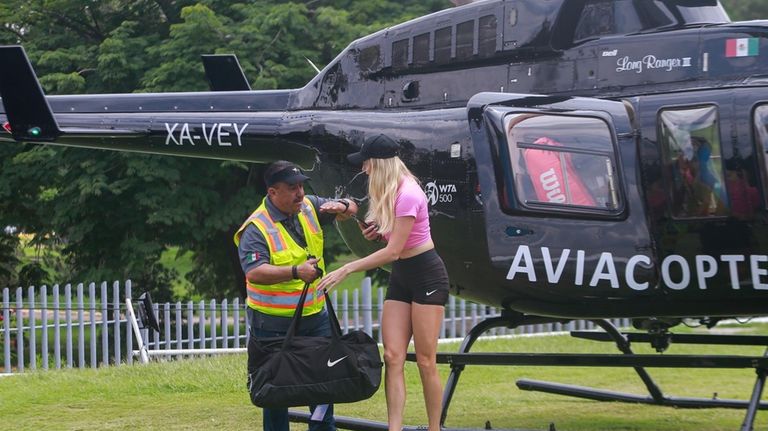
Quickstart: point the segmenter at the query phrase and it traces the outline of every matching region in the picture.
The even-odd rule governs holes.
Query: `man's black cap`
[[[351,163],[358,166],[363,164],[364,161],[372,158],[381,159],[387,159],[398,155],[399,146],[394,140],[383,134],[378,135],[366,139],[361,147],[360,151],[347,155],[347,160]]]
[[[279,161],[271,164],[266,170],[264,174],[265,186],[270,187],[277,183],[282,182],[291,185],[311,179],[303,173],[300,168],[291,162],[283,161]]]

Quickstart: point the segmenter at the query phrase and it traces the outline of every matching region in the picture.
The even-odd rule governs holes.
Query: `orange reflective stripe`
[[[258,305],[264,307],[271,307],[289,309],[294,309],[298,304],[301,292],[299,290],[298,295],[292,293],[287,295],[280,292],[266,291],[249,287],[248,290],[248,303]],[[325,300],[323,296],[315,297],[314,287],[308,294],[305,300],[305,307],[310,307]]]
[[[275,224],[267,214],[262,211],[254,216],[254,220],[253,221],[259,224],[267,234],[267,235],[271,251],[284,251],[287,247],[285,241]]]
[[[296,304],[278,304],[271,302],[260,301],[249,297],[248,300],[249,304],[251,304],[262,307],[269,308],[292,309],[296,309]],[[316,302],[316,298],[309,298],[305,303],[305,308],[313,306]]]
[[[290,291],[280,291],[260,289],[249,284],[247,286],[247,290],[254,292],[261,295],[278,296],[293,296],[300,297],[302,290]],[[314,286],[309,288],[308,295],[314,295],[316,289]]]
[[[255,216],[252,220],[254,223],[259,225],[264,232],[270,232],[270,229],[263,221],[256,217]],[[276,246],[275,241],[275,240],[272,235],[268,234],[266,236],[267,243],[268,241],[269,250],[274,250]]]
[[[302,211],[305,216],[307,223],[310,228],[311,233],[316,234],[321,230],[318,224],[318,220],[315,218],[314,213],[307,200],[306,199],[302,207]]]

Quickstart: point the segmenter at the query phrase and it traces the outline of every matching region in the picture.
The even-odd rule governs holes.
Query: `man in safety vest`
[[[251,336],[258,337],[285,336],[305,283],[311,283],[304,305],[300,329],[296,335],[315,336],[331,336],[330,325],[323,294],[315,290],[319,277],[325,270],[323,255],[323,225],[329,224],[335,219],[347,219],[359,209],[351,199],[326,199],[304,193],[304,181],[309,179],[295,164],[285,161],[279,161],[270,165],[263,175],[268,194],[261,204],[246,220],[234,236],[243,270],[246,275],[248,314]],[[312,413],[309,429],[313,431],[335,430],[332,405],[309,406]],[[287,409],[265,409],[263,413],[264,431],[289,431]]]

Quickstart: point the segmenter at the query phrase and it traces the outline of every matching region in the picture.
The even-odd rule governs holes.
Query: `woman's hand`
[[[377,231],[378,227],[372,223],[365,227],[360,224],[361,231],[363,235],[367,240],[372,241],[376,241],[380,239],[381,235]]]
[[[325,292],[330,294],[331,290],[337,286],[340,283],[349,275],[349,271],[346,266],[342,266],[342,267],[325,275],[318,284],[316,288],[321,291],[325,291]]]

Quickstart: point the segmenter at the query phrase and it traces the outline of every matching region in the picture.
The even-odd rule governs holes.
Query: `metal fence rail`
[[[136,347],[133,330],[126,317],[125,298],[132,298],[131,280],[113,282],[110,289],[107,282],[84,284],[45,287],[3,289],[0,329],[4,373],[22,372],[28,369],[93,368],[108,365],[132,364],[134,360],[133,352]],[[149,350],[242,348],[246,346],[248,332],[245,305],[237,298],[231,299],[155,304],[155,312],[160,319],[160,334],[143,328],[141,335]],[[351,291],[333,292],[331,296],[343,333],[360,328],[381,341],[379,324],[383,307],[384,288],[372,289],[370,279],[366,277],[359,288]],[[442,339],[463,338],[472,327],[486,318],[500,315],[500,310],[459,299],[451,296],[447,305],[440,335]],[[593,323],[585,321],[573,321],[566,324],[530,325],[513,329],[499,328],[490,331],[489,335],[540,333],[557,331],[593,329]],[[629,320],[613,320],[618,327],[629,326]]]

